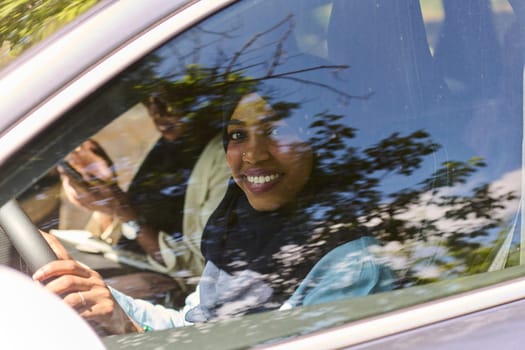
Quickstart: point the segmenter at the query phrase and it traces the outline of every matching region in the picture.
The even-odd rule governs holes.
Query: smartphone
[[[72,177],[74,181],[79,183],[86,184],[88,183],[86,181],[79,172],[65,160],[63,160],[58,162],[58,166],[62,167],[67,174],[71,177]]]

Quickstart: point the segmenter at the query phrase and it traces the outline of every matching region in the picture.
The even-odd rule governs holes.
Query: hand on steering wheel
[[[42,267],[33,274],[33,279],[40,281],[44,281],[49,280],[45,288],[54,293],[61,296],[66,303],[72,307],[100,333],[101,329],[104,334],[119,334],[140,331],[141,329],[136,323],[131,320],[125,312],[114,299],[108,287],[100,275],[95,271],[75,260],[56,260]]]

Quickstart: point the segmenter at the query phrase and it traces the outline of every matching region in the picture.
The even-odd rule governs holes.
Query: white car
[[[299,349],[419,349],[522,348],[525,305],[525,235],[523,227],[523,84],[525,56],[525,3],[517,0],[283,0],[100,1],[63,28],[9,62],[0,71],[0,202],[7,205],[0,211],[0,222],[9,240],[0,235],[0,263],[28,273],[53,258],[35,229],[18,212],[17,201],[37,228],[55,233],[78,259],[98,270],[112,285],[136,296],[177,308],[200,276],[201,265],[163,270],[134,247],[119,250],[118,243],[132,241],[136,222],[122,222],[122,230],[94,230],[89,225],[98,215],[71,205],[62,191],[57,165],[67,172],[67,156],[89,139],[97,140],[112,160],[120,189],[130,192],[142,162],[170,125],[152,124],[144,101],[151,97],[159,98],[168,110],[182,111],[181,122],[204,121],[207,126],[194,130],[187,144],[211,140],[224,118],[233,112],[231,101],[244,91],[258,89],[282,116],[300,115],[300,123],[292,123],[282,132],[307,136],[316,151],[316,165],[338,193],[306,215],[317,223],[320,232],[334,232],[340,227],[358,228],[378,241],[371,251],[396,277],[392,290],[355,297],[347,297],[289,310],[275,310],[175,329],[117,336],[100,336],[107,349],[133,348],[236,349],[244,348]],[[172,241],[190,240],[187,250],[176,254],[199,256],[200,235],[188,236],[161,226],[171,216],[163,212],[165,200],[184,197],[184,188],[163,185],[161,198],[149,199],[143,213],[145,220],[156,220]],[[0,31],[3,49],[24,42]],[[8,3],[0,5],[0,13],[17,18]],[[146,286],[131,276],[146,276]],[[173,159],[174,164],[182,167],[182,159]],[[157,184],[164,181],[154,176],[151,181]],[[316,190],[322,198],[324,187]]]

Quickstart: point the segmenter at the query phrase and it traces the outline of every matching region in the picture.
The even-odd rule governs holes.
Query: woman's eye
[[[267,136],[278,142],[292,142],[296,140],[298,138],[296,132],[293,131],[289,126],[283,125],[275,125],[267,130]]]
[[[288,126],[284,125],[273,125],[266,130],[266,133],[269,137],[276,138],[280,137],[284,135],[292,133]]]
[[[242,140],[245,138],[245,133],[244,133],[241,131],[233,131],[229,133],[229,140],[233,141],[237,141]]]
[[[282,133],[280,127],[273,127],[269,129],[267,133],[268,133],[268,136],[273,137],[277,137],[281,135]]]

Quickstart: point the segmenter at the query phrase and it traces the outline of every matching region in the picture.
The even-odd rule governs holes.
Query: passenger
[[[123,233],[116,245],[118,248],[148,254],[149,262],[157,271],[188,277],[201,276],[204,260],[200,252],[200,243],[203,227],[209,216],[220,202],[226,189],[229,173],[224,157],[220,134],[207,120],[184,119],[178,111],[171,111],[167,103],[156,97],[149,97],[145,103],[149,114],[161,135],[138,169],[127,191],[122,191],[116,182],[116,176],[110,159],[99,144],[92,140],[88,140],[66,157],[66,161],[88,181],[77,181],[63,166],[59,168],[63,182],[64,192],[70,201],[84,208],[97,212],[97,225],[101,226],[101,230],[112,231],[104,236],[117,236],[115,230]],[[187,288],[184,277],[177,279],[183,288]]]
[[[307,138],[309,132],[300,127],[293,113],[279,113],[279,106],[272,107],[269,101],[254,92],[241,98],[224,130],[224,143],[227,161],[233,177],[223,200],[206,225],[201,244],[206,264],[196,291],[187,298],[184,310],[177,311],[131,298],[105,286],[97,273],[71,260],[51,262],[35,273],[34,279],[41,281],[54,277],[59,277],[45,285],[50,291],[64,296],[64,300],[88,320],[103,326],[110,333],[116,333],[147,329],[163,329],[267,310],[313,304],[348,297],[361,296],[392,289],[394,280],[390,270],[381,264],[368,248],[376,243],[364,230],[336,224],[320,229],[326,222],[319,224],[320,217],[313,210],[324,211],[323,200],[335,200],[336,188],[320,187],[317,177],[321,163]],[[63,258],[68,256],[55,244],[55,250]]]

